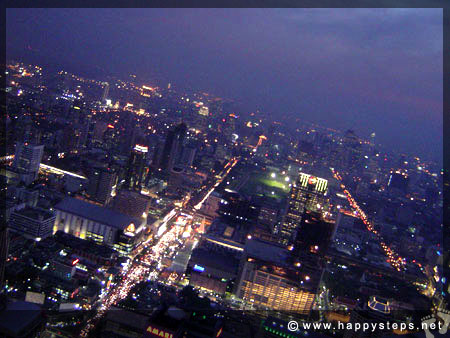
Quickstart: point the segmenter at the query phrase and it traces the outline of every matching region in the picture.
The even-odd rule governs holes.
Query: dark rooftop
[[[114,307],[107,312],[106,320],[125,325],[143,331],[147,328],[149,319],[149,317],[141,314],[125,310],[118,308]]]
[[[203,266],[204,266],[226,271],[232,274],[237,273],[237,269],[240,261],[232,256],[223,254],[218,252],[199,247],[193,250],[190,260]]]
[[[32,207],[30,206],[26,206],[25,208],[19,209],[14,211],[14,214],[16,214],[27,217],[28,218],[36,220],[45,220],[54,217],[54,214],[50,211],[39,208]]]
[[[8,303],[6,309],[0,312],[0,333],[3,337],[3,334],[15,336],[19,336],[22,335],[35,325],[39,318],[42,314],[40,306],[36,304],[28,302],[22,301],[17,301]]]
[[[92,241],[87,241],[65,233],[59,230],[55,235],[56,241],[67,247],[74,248],[80,251],[93,254],[108,259],[112,257],[115,253],[115,251],[107,246],[98,244]]]
[[[142,222],[141,221],[126,215],[117,212],[113,210],[96,205],[71,197],[67,197],[55,206],[55,209],[62,211],[68,212],[93,221],[113,227],[123,230],[131,223],[138,225]]]
[[[290,254],[288,250],[279,246],[254,239],[247,241],[245,245],[245,251],[247,256],[259,259],[270,262],[277,263],[282,265],[286,264],[289,259]]]

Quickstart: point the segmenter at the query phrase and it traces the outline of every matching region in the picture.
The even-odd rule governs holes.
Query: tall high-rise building
[[[362,148],[361,143],[359,139],[353,130],[347,130],[344,137],[343,141],[344,151],[342,159],[343,159],[343,168],[348,171],[351,172],[359,169],[361,164],[362,154]]]
[[[295,243],[295,247],[298,252],[304,252],[325,254],[330,246],[335,229],[335,223],[323,219],[321,213],[306,210],[302,217],[297,233]]]
[[[13,167],[19,172],[21,179],[24,183],[29,184],[33,182],[37,177],[39,169],[40,164],[42,159],[44,147],[43,145],[36,145],[25,142],[26,143],[18,143],[16,146],[15,159],[14,157]]]
[[[304,140],[300,140],[298,143],[297,150],[297,159],[308,162],[313,160],[315,154],[314,145],[312,142],[309,142]]]
[[[229,114],[229,115],[225,117],[222,121],[223,121],[223,135],[229,140],[231,140],[231,136],[234,132],[235,134],[236,126],[236,120],[237,118],[235,114]]]
[[[171,171],[181,155],[183,142],[187,131],[187,127],[183,122],[168,132],[160,159],[159,160],[159,168],[165,171]]]
[[[183,148],[182,154],[180,158],[179,163],[182,167],[188,168],[192,166],[193,164],[196,152],[196,148],[192,146],[188,146]]]
[[[8,229],[5,223],[1,221],[0,226],[0,290],[3,290],[3,286],[5,270],[6,261],[8,254],[8,246],[9,242],[8,237]]]
[[[9,245],[8,236],[8,231],[7,224],[9,216],[9,211],[8,213],[9,206],[7,202],[7,179],[2,175],[0,185],[0,199],[1,197],[3,202],[0,206],[0,309],[2,306],[2,295],[4,276],[6,261],[8,254],[8,243]],[[15,204],[15,200],[13,203]]]
[[[376,140],[375,142],[376,138],[376,133],[374,132],[372,132],[370,136],[370,144],[373,146],[375,146],[376,142],[375,144]]]
[[[288,208],[280,229],[281,235],[285,244],[289,244],[295,239],[296,233],[300,225],[304,212],[308,210],[311,211],[318,211],[322,210],[326,201],[327,188],[328,182],[326,179],[320,178],[304,173],[300,173],[296,182],[292,186],[289,197]]]
[[[104,88],[101,100],[103,102],[101,103],[105,103],[107,98],[108,98],[109,90],[109,84],[108,82],[104,82],[104,84],[103,82]]]
[[[146,169],[146,163],[148,150],[148,146],[139,145],[135,145],[131,153],[127,167],[127,171],[125,179],[124,188],[130,190],[137,191],[141,191],[142,185],[145,181]]]
[[[95,167],[90,170],[88,178],[89,182],[87,192],[91,199],[104,205],[108,204],[111,198],[112,187],[116,182],[117,175],[114,171],[109,168],[99,167]]]

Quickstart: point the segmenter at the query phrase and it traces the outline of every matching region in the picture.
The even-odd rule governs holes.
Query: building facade
[[[36,145],[25,142],[26,143],[18,143],[16,146],[16,150],[13,165],[14,169],[18,171],[22,181],[27,184],[32,183],[37,177],[39,171],[39,167],[42,159],[44,147],[43,145]]]
[[[23,208],[16,210],[11,214],[9,224],[12,231],[19,233],[27,237],[38,241],[51,235],[52,235],[52,228],[56,218],[54,213],[43,209],[27,206]]]
[[[281,236],[284,240],[284,244],[288,244],[292,242],[295,237],[303,215],[306,210],[319,211],[323,209],[326,202],[326,198],[328,181],[326,179],[320,178],[304,173],[300,173],[295,184],[293,184],[290,193],[287,211],[281,226]]]
[[[321,270],[318,264],[313,270],[307,263],[293,258],[288,250],[278,246],[252,239],[247,242],[241,261],[237,287],[236,292],[236,296],[256,308],[284,311],[294,311],[300,314],[309,315],[320,280],[321,276]]]
[[[56,214],[53,230],[55,232],[59,230],[72,235],[84,239],[89,239],[101,244],[105,244],[123,255],[129,254],[137,244],[145,226],[143,220],[137,219],[100,206],[95,205],[75,198],[67,197],[55,206]]]

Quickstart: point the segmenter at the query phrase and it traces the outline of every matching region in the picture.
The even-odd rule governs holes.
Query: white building
[[[40,240],[51,235],[52,235],[52,228],[55,221],[55,214],[49,211],[42,209],[29,206],[24,207],[24,208],[13,211],[10,217],[10,229],[25,236],[36,240]]]
[[[35,145],[25,142],[27,143],[18,143],[16,146],[16,150],[14,159],[13,166],[19,174],[21,179],[24,183],[29,184],[33,182],[37,177],[39,171],[39,167],[42,159],[44,147],[43,145]]]
[[[101,244],[104,244],[125,255],[129,253],[134,248],[143,232],[145,226],[144,219],[133,218],[110,209],[96,205],[75,198],[67,197],[54,207],[56,211],[56,219],[54,225],[53,232],[59,231],[63,231],[79,238],[93,240]]]

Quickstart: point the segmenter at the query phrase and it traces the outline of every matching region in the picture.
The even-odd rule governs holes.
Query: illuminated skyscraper
[[[296,232],[302,220],[302,216],[306,210],[315,211],[321,211],[323,208],[326,201],[327,187],[328,182],[326,179],[320,178],[304,173],[300,173],[297,180],[293,185],[289,197],[288,209],[281,226],[281,236],[283,239],[283,243],[288,244],[292,242],[296,236]]]
[[[127,173],[125,179],[124,188],[140,192],[145,179],[146,173],[146,159],[148,151],[148,146],[136,145],[132,151],[129,160],[127,168]]]

